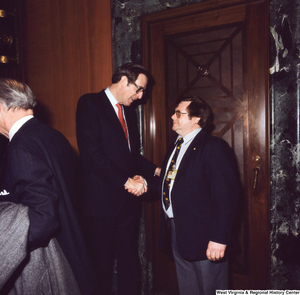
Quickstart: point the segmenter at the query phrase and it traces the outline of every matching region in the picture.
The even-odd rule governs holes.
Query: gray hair
[[[34,95],[29,86],[24,83],[11,79],[0,79],[0,103],[9,110],[10,109],[26,109],[24,110],[33,109],[37,103]]]

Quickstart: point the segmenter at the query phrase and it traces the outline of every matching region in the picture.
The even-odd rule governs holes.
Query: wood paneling
[[[27,0],[27,21],[28,83],[37,98],[39,104],[37,115],[43,121],[62,132],[68,139],[76,150],[76,130],[75,117],[77,101],[82,94],[90,92],[97,92],[111,84],[112,68],[111,20],[110,0],[95,1],[75,0]]]
[[[269,2],[254,5],[250,5],[247,11],[248,33],[248,48],[249,54],[247,63],[248,73],[249,113],[249,176],[250,185],[248,186],[249,200],[249,256],[251,260],[249,264],[249,288],[258,289],[265,289],[270,288],[270,257],[268,249],[270,249],[270,239],[269,235],[270,229],[270,188],[269,121],[268,111],[269,105],[268,93],[269,85],[269,74],[267,70],[269,61],[268,54],[269,50],[268,45],[268,6]],[[256,190],[253,189],[254,177],[254,168],[258,166],[260,168]]]
[[[26,7],[24,1],[20,0],[4,0],[0,2],[0,9],[3,9],[7,12],[14,15],[12,25],[10,28],[14,38],[12,47],[17,48],[16,51],[19,58],[15,58],[20,62],[18,64],[14,63],[0,64],[0,78],[9,78],[18,80],[23,82],[27,82],[27,71],[26,48],[26,16],[24,12]]]

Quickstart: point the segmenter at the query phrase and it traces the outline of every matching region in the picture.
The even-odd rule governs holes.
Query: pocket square
[[[10,193],[5,190],[4,190],[0,192],[0,195],[9,195]]]

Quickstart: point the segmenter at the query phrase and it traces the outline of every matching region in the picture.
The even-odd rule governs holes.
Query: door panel
[[[167,147],[177,135],[171,131],[171,114],[173,102],[179,97],[190,95],[197,95],[204,99],[213,110],[215,127],[213,134],[226,140],[235,152],[239,167],[241,182],[243,187],[242,201],[234,231],[239,242],[239,250],[231,260],[230,282],[233,289],[266,288],[269,282],[269,191],[268,121],[267,108],[268,102],[267,91],[268,51],[267,40],[268,32],[266,3],[262,1],[251,1],[247,4],[237,1],[207,1],[187,8],[175,9],[171,12],[160,13],[144,17],[143,28],[145,65],[151,72],[155,81],[151,99],[145,108],[145,152],[156,164],[161,165]],[[158,202],[147,206],[147,231],[149,260],[153,262],[155,290],[169,294],[178,294],[174,262],[157,247],[160,203]],[[258,172],[257,187],[253,190],[254,172]]]
[[[172,115],[172,104],[180,97],[194,95],[200,97],[208,103],[214,114],[214,123],[215,127],[213,134],[226,140],[235,152],[243,185],[244,181],[244,161],[246,158],[244,151],[247,146],[248,140],[248,133],[244,134],[244,125],[248,126],[248,100],[247,93],[244,93],[244,76],[243,76],[245,64],[245,36],[244,22],[240,23],[219,27],[212,27],[208,29],[176,35],[170,35],[165,38],[166,90],[166,102],[167,106],[170,111],[168,118]],[[247,211],[246,210],[239,221],[239,227],[237,228],[239,240],[239,252],[234,256],[233,265],[233,269],[239,273],[247,273],[247,253],[245,246],[244,238],[248,235],[248,229],[245,225],[248,219]],[[172,129],[172,119],[168,120],[167,131],[170,135],[168,145],[172,143],[177,135]],[[243,195],[242,198],[245,200],[247,196]]]

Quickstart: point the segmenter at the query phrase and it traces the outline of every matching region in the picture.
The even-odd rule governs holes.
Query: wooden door
[[[240,246],[230,262],[230,289],[268,289],[270,260],[269,255],[269,161],[268,122],[268,5],[267,1],[211,0],[201,3],[150,15],[143,17],[143,52],[144,64],[151,72],[155,81],[151,97],[144,109],[145,113],[144,129],[145,135],[145,152],[147,157],[153,160],[156,164],[161,165],[168,145],[174,141],[175,134],[171,131],[170,106],[179,96],[196,95],[207,101],[214,113],[215,135],[224,138],[234,150],[237,158],[243,190],[235,232]],[[166,256],[158,246],[160,201],[149,205],[146,210],[148,251],[148,258],[153,265],[155,291],[173,295],[178,294],[174,261],[170,257]]]

